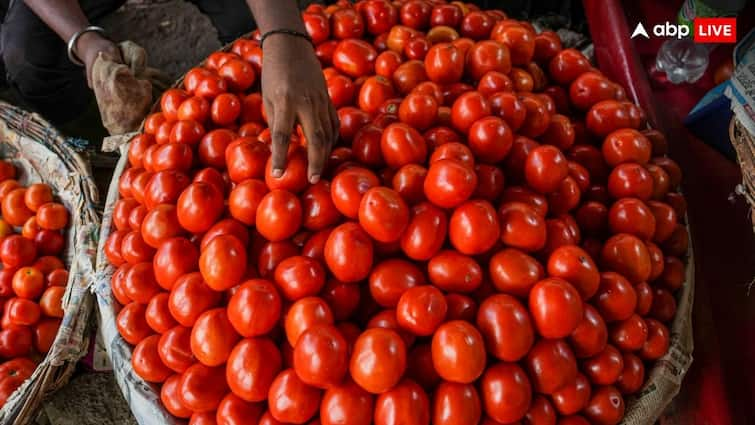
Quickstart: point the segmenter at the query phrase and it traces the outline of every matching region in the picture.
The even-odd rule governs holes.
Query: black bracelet
[[[271,30],[261,35],[260,40],[260,47],[262,47],[264,42],[268,36],[276,34],[284,34],[297,37],[302,38],[306,40],[312,45],[312,38],[306,33],[295,30],[282,28],[283,29],[277,29]]]

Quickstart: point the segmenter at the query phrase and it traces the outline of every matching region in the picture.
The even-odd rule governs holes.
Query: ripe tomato
[[[399,119],[403,122],[419,130],[425,130],[432,126],[437,118],[438,104],[437,100],[432,96],[413,92],[406,97],[400,104],[398,112]]]
[[[452,44],[448,43],[440,43],[431,47],[424,59],[425,69],[430,80],[439,84],[452,84],[460,81],[464,71],[464,56],[459,48]]]
[[[302,18],[306,31],[312,39],[313,44],[318,45],[327,41],[330,36],[330,24],[328,19],[324,14],[318,13],[303,13]]]
[[[597,103],[606,100],[615,100],[617,92],[613,83],[602,75],[595,72],[585,72],[573,81],[569,88],[569,96],[572,104],[577,108],[581,110],[588,110]]]
[[[177,325],[177,323],[170,313],[168,304],[169,302],[169,293],[162,292],[154,296],[148,304],[145,314],[148,325],[156,332],[161,334],[167,331]]]
[[[362,197],[366,191],[373,187],[378,186],[380,182],[375,174],[368,170],[360,167],[352,167],[337,174],[334,178],[331,184],[331,198],[336,208],[339,212],[347,217],[354,219],[358,218],[359,207]]]
[[[526,373],[520,366],[514,363],[499,363],[488,368],[483,375],[480,384],[484,410],[490,418],[501,423],[512,423],[524,417],[530,406],[532,395],[531,385]]]
[[[199,257],[199,252],[195,245],[185,238],[178,237],[166,240],[160,246],[154,255],[153,262],[156,281],[163,289],[171,290],[174,284],[178,278],[184,275],[197,270],[197,265]]]
[[[246,271],[247,263],[246,249],[239,240],[235,236],[227,235],[219,235],[210,240],[205,248],[201,253],[199,260],[199,269],[202,277],[209,287],[215,290],[220,291],[228,289],[238,284]]]
[[[61,323],[61,319],[43,319],[34,326],[34,333],[33,337],[35,349],[41,353],[48,353],[50,350],[55,340]]]
[[[226,362],[231,351],[240,337],[229,321],[227,312],[225,308],[215,308],[202,313],[196,321],[192,329],[191,338],[191,350],[198,361],[207,366],[219,366]]]
[[[265,166],[270,155],[270,148],[262,142],[255,141],[250,138],[239,138],[230,143],[225,150],[225,159],[229,176],[232,181],[237,183],[250,178],[262,178],[265,173]]]
[[[560,150],[552,146],[540,146],[533,149],[527,156],[525,167],[525,174],[528,185],[534,189],[542,193],[547,193],[555,191],[559,188],[561,183],[568,175],[568,165],[565,157]]]
[[[553,406],[544,395],[536,395],[531,403],[530,408],[523,419],[523,423],[529,425],[549,425],[547,424],[556,425],[556,412]]]
[[[306,384],[319,388],[326,389],[341,382],[347,370],[348,350],[347,343],[343,336],[335,326],[320,324],[309,328],[301,334],[294,348],[293,359],[294,369],[298,377]]]
[[[63,296],[65,292],[65,287],[57,286],[51,286],[44,290],[39,300],[39,303],[42,314],[48,317],[59,318],[63,318],[64,314],[63,303]]]
[[[243,339],[237,343],[228,357],[225,374],[228,385],[234,395],[248,402],[258,402],[266,400],[271,386],[275,378],[282,369],[282,358],[279,350],[273,341],[265,337]]]
[[[216,421],[218,425],[238,425],[248,423],[257,423],[262,415],[264,408],[261,404],[254,403],[250,403],[240,398],[233,394],[228,394],[223,398],[218,407],[216,413]]]
[[[31,328],[24,326],[19,326],[17,327],[11,327],[0,331],[0,354],[5,358],[13,358],[28,355],[32,349],[33,339]]]
[[[412,208],[412,215],[404,233],[401,238],[401,248],[407,256],[415,260],[427,260],[440,250],[444,242],[447,230],[447,218],[444,212],[440,209],[428,203],[421,203]]]
[[[529,205],[521,202],[508,202],[501,205],[499,211],[501,226],[501,240],[507,245],[528,252],[538,251],[544,247],[546,242],[546,223],[542,216],[538,214],[536,210]]]
[[[320,421],[322,425],[343,425],[347,424],[360,425],[371,425],[373,417],[373,409],[374,401],[371,395],[351,380],[347,378],[344,382],[329,388],[324,393],[320,407]]]
[[[281,422],[288,423],[304,423],[314,416],[319,407],[322,396],[322,391],[314,387],[308,385],[299,379],[293,369],[288,369],[279,373],[270,387],[268,401],[270,412],[275,419]]]
[[[431,12],[430,22],[433,27],[441,26],[458,27],[462,20],[463,16],[461,8],[455,4],[438,4],[434,6]]]
[[[639,350],[645,342],[648,336],[648,327],[645,321],[636,314],[634,314],[627,319],[617,323],[612,326],[610,335],[612,343],[621,350],[627,352]]]
[[[642,359],[651,361],[661,358],[668,350],[670,342],[670,334],[668,328],[660,322],[654,319],[648,318],[647,323],[648,332],[647,339],[639,352],[639,355]]]
[[[623,359],[619,350],[612,345],[608,344],[602,352],[586,360],[583,364],[582,369],[593,384],[600,385],[609,385],[614,383],[620,375],[623,368]]]
[[[486,117],[474,122],[469,130],[468,141],[470,147],[476,158],[483,162],[493,164],[500,162],[506,157],[513,143],[513,132],[505,121],[496,117]]]
[[[345,223],[335,228],[331,233],[326,242],[324,256],[329,269],[338,280],[345,282],[356,282],[367,277],[372,266],[373,244],[367,233],[357,223]]]
[[[183,228],[193,233],[199,233],[206,232],[215,223],[222,213],[224,209],[223,194],[213,185],[207,183],[199,182],[190,184],[182,193],[177,202],[177,214],[178,220]]]
[[[526,363],[529,375],[533,380],[536,391],[545,394],[552,394],[575,380],[577,375],[577,367],[575,357],[568,344],[563,339],[542,339],[535,343],[526,358]]]
[[[406,347],[399,334],[392,330],[380,328],[373,328],[365,331],[360,335],[354,345],[350,362],[350,374],[357,384],[368,392],[375,394],[383,393],[398,383],[406,368]]]
[[[409,211],[406,204],[396,191],[385,187],[374,187],[365,192],[360,203],[359,214],[359,222],[362,227],[371,237],[377,241],[386,243],[396,241],[400,238],[408,224],[409,220]]]
[[[511,130],[516,131],[524,124],[527,113],[527,109],[522,102],[518,99],[516,95],[512,93],[496,92],[488,98],[492,114],[500,117],[509,125]],[[484,93],[485,92],[477,88]],[[481,85],[483,80],[481,80]]]
[[[430,409],[428,397],[422,388],[416,383],[409,379],[404,379],[397,385],[391,389],[379,395],[375,403],[375,423],[383,425],[396,425],[400,424],[413,425],[420,425],[430,423]]]
[[[28,208],[25,202],[27,188],[17,188],[2,197],[2,217],[7,223],[13,226],[23,226],[26,221],[34,215],[34,211]],[[39,221],[39,215],[37,219],[39,226],[45,228]],[[58,204],[54,204],[50,203],[50,205],[60,205]]]
[[[331,23],[331,31],[333,37],[341,40],[348,39],[358,39],[363,37],[365,26],[362,17],[358,12],[351,8],[342,8],[335,11],[330,17]]]
[[[493,18],[486,13],[479,11],[472,11],[465,14],[460,24],[460,32],[463,37],[467,37],[476,40],[482,40],[488,38],[495,22]]]
[[[264,196],[268,193],[268,189],[263,181],[256,179],[249,179],[243,181],[235,186],[228,198],[228,208],[231,216],[240,222],[250,226],[255,226],[257,210]]]
[[[624,415],[624,411],[625,407],[623,398],[617,389],[612,386],[602,386],[595,389],[587,405],[583,411],[585,416],[589,419],[591,423],[608,424],[616,424],[620,422]]]
[[[500,226],[495,208],[489,202],[480,200],[472,200],[462,204],[455,209],[450,219],[449,236],[452,245],[460,252],[467,255],[475,255],[484,253],[491,249],[500,238]]]
[[[184,90],[173,88],[167,90],[161,95],[160,108],[163,118],[168,121],[176,121],[178,110],[182,102],[189,98],[189,96]]]
[[[638,391],[643,386],[645,375],[645,368],[641,359],[637,356],[631,353],[623,353],[623,361],[624,367],[621,374],[615,384],[622,394],[632,394]]]
[[[601,255],[602,262],[607,269],[615,271],[624,276],[632,282],[636,284],[647,280],[651,271],[651,264],[649,255],[646,247],[644,243],[636,237],[628,234],[617,234],[607,240],[603,248]]]
[[[490,115],[490,106],[488,102],[482,94],[475,91],[465,93],[460,96],[453,102],[451,119],[454,128],[463,133],[468,133],[474,122],[487,116]]]
[[[491,40],[479,41],[471,47],[467,53],[465,71],[474,81],[481,81],[484,76],[489,72],[494,71],[503,74],[508,74],[511,70],[512,61],[509,55],[509,49],[504,45],[496,41]]]
[[[648,139],[641,133],[635,130],[624,128],[612,132],[605,137],[602,148],[604,157],[608,165],[614,167],[621,163],[630,162],[642,164],[646,164],[650,159],[652,151],[652,147]]]
[[[133,302],[124,306],[120,311],[116,319],[116,325],[120,334],[127,343],[135,345],[153,333],[146,321],[146,305],[135,302]]]
[[[202,413],[214,411],[228,392],[228,386],[222,366],[218,367],[209,367],[200,363],[196,363],[184,371],[180,379],[178,392],[179,396],[179,400],[183,406],[196,413]]]
[[[559,277],[569,282],[577,289],[584,300],[590,299],[598,290],[600,279],[598,269],[589,254],[579,247],[567,245],[558,248],[552,252],[548,260],[547,267],[548,274],[553,277]]]
[[[2,378],[0,385],[0,403],[4,405],[8,399],[26,380],[30,378],[36,368],[36,364],[32,361],[22,357],[0,363],[0,378]]]
[[[144,339],[136,345],[132,353],[131,362],[135,373],[143,379],[148,382],[160,383],[164,381],[173,374],[173,371],[166,366],[159,357],[157,345],[160,337],[157,335],[153,335]]]
[[[447,381],[465,384],[469,384],[476,380],[484,371],[486,359],[483,337],[477,329],[466,321],[457,320],[447,322],[440,326],[433,335],[432,344],[432,358],[435,369],[440,376]]]
[[[183,326],[192,326],[200,315],[205,311],[217,305],[220,300],[220,293],[214,291],[203,281],[200,273],[194,272],[180,277],[175,281],[169,297],[168,306],[172,316]]]
[[[37,183],[29,186],[24,193],[24,204],[30,211],[36,212],[38,208],[45,204],[53,201],[52,190],[47,184],[41,183]]]
[[[393,87],[390,80],[384,77],[378,75],[367,78],[360,88],[358,96],[358,104],[360,109],[370,114],[375,114],[384,102],[394,97]]]
[[[435,395],[433,401],[433,410],[432,423],[439,425],[457,425],[469,422],[474,423],[479,423],[482,413],[481,402],[477,391],[473,385],[448,382],[441,382],[435,391]]]
[[[549,63],[549,74],[551,78],[561,85],[569,84],[582,74],[590,70],[591,66],[588,60],[580,51],[571,48],[562,50],[553,56]]]
[[[529,305],[535,326],[539,334],[546,338],[562,338],[571,334],[582,319],[583,311],[582,301],[579,293],[573,286],[563,279],[553,277],[538,282],[532,289],[529,295]]]
[[[197,361],[191,350],[190,344],[191,342],[191,328],[187,328],[182,326],[176,326],[162,333],[158,342],[158,353],[163,363],[172,370],[178,373],[182,373]]]
[[[636,307],[637,301],[637,294],[631,283],[619,273],[609,272],[605,272],[601,274],[601,281],[599,289],[596,295],[596,299],[595,303],[603,318],[609,322],[625,320],[629,318],[633,313]]]
[[[335,68],[351,77],[355,78],[372,74],[374,69],[375,61],[378,55],[374,47],[365,41],[352,38],[348,38],[340,42],[334,51],[332,61]]]
[[[14,273],[12,281],[12,289],[18,297],[29,299],[37,299],[42,293],[44,289],[44,277],[41,272],[33,267],[26,266],[19,269]]]
[[[413,163],[418,164],[425,162],[427,155],[427,146],[425,141],[419,132],[413,128],[403,123],[394,123],[385,128],[381,140],[381,150],[384,158],[388,166],[392,168],[397,169],[407,164]]]
[[[579,412],[586,406],[590,399],[591,391],[590,383],[587,378],[583,374],[579,373],[575,381],[563,387],[552,395],[553,403],[556,409],[562,415],[571,415]]]
[[[126,273],[124,277],[123,284],[124,293],[132,300],[147,305],[153,296],[160,292],[160,287],[157,283],[152,263],[148,262],[141,262],[133,265]]]
[[[302,219],[302,208],[299,200],[293,193],[283,190],[272,190],[263,197],[257,209],[256,220],[256,224],[257,230],[262,236],[271,241],[281,241],[294,235],[301,225]]]
[[[608,177],[608,191],[614,198],[635,197],[643,201],[649,200],[653,192],[653,179],[649,172],[641,165],[634,163],[627,163],[616,166]]]
[[[161,204],[156,207],[145,216],[142,222],[141,229],[141,235],[145,243],[151,247],[156,249],[167,239],[180,235],[183,231],[178,219],[175,205]]]
[[[424,182],[424,192],[428,199],[434,204],[444,208],[453,208],[459,205],[469,198],[474,192],[477,182],[477,177],[472,168],[452,159],[442,159],[431,164]]]
[[[396,318],[400,326],[416,335],[423,336],[431,335],[445,319],[448,307],[445,299],[440,291],[435,287],[431,285],[421,285],[410,288],[403,293],[399,299],[396,309]]]
[[[604,137],[614,131],[622,129],[630,130],[637,127],[632,125],[630,114],[630,110],[626,103],[613,100],[604,100],[593,105],[588,111],[585,120],[586,128],[593,134],[600,137]]]

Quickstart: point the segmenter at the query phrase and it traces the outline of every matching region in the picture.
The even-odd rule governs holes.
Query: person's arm
[[[24,0],[28,7],[66,43],[77,32],[88,26],[89,22],[81,8],[77,0]],[[91,68],[99,52],[106,52],[114,58],[120,58],[120,51],[114,43],[95,32],[87,32],[78,39],[74,50],[79,58],[86,66],[87,77],[91,86]]]
[[[319,180],[338,133],[338,117],[328,95],[320,64],[309,40],[289,34],[277,33],[267,37],[263,45],[262,96],[272,135],[272,160],[273,176],[283,175],[290,136],[297,121],[301,124],[308,146],[309,180],[313,183]],[[287,29],[306,33],[297,4],[294,0],[246,0],[262,34],[272,30]]]

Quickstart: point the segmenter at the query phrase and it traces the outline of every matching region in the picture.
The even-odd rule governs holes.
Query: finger
[[[293,106],[288,99],[283,99],[273,107],[275,112],[272,118],[271,132],[272,144],[272,176],[277,177],[283,176],[291,133],[294,125],[295,117]]]
[[[328,101],[328,114],[329,114],[332,131],[332,136],[330,140],[329,151],[335,146],[340,136],[339,129],[340,131],[340,121],[336,110],[332,103]]]
[[[307,139],[308,163],[308,180],[313,184],[319,181],[327,156],[327,149],[329,142],[330,122],[326,114],[321,113],[324,105],[320,102],[316,102],[310,99],[305,108],[299,113],[299,122],[301,123],[304,134]]]

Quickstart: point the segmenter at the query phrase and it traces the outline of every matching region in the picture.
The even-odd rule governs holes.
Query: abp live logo
[[[735,43],[737,38],[736,33],[736,18],[695,18],[693,25],[693,40],[697,43]],[[652,34],[657,37],[673,37],[680,39],[689,36],[690,27],[682,24],[673,24],[669,22],[652,26]],[[630,38],[641,36],[649,39],[650,35],[642,23],[640,21],[635,28]]]

